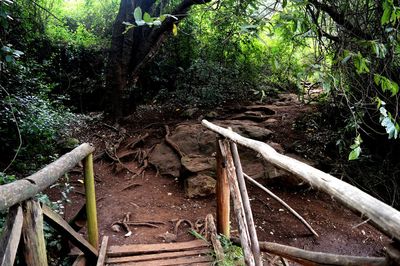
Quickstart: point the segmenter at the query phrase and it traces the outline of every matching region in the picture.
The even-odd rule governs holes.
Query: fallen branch
[[[356,266],[360,265],[371,266],[387,266],[387,259],[383,257],[366,257],[354,256],[340,255],[328,253],[309,251],[285,245],[275,243],[271,242],[259,242],[260,249],[261,251],[280,256],[287,259],[297,262],[303,265],[307,265],[346,266]],[[240,246],[240,240],[237,238],[231,238],[232,243]]]
[[[273,198],[277,201],[283,206],[292,214],[305,225],[310,232],[316,236],[319,237],[319,236],[316,232],[307,221],[303,218],[293,209],[285,202],[276,195],[271,191],[266,188],[255,180],[246,174],[244,172],[244,177],[250,182],[258,187],[267,193]]]

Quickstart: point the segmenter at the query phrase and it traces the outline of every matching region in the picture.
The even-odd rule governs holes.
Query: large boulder
[[[172,149],[164,142],[156,145],[149,157],[149,163],[153,165],[161,175],[168,175],[176,178],[180,176],[181,165],[181,161]]]

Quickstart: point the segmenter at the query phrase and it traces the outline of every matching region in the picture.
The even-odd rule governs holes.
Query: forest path
[[[128,118],[122,128],[114,128],[97,122],[77,134],[80,141],[89,141],[96,145],[96,156],[107,150],[105,143],[118,139],[121,134],[126,137],[118,144],[117,157],[122,158],[123,166],[109,158],[114,156],[105,154],[95,162],[97,205],[100,237],[108,235],[110,245],[117,245],[143,243],[158,243],[174,241],[189,241],[196,238],[188,233],[189,223],[200,225],[208,213],[215,215],[216,204],[215,195],[193,198],[189,198],[185,192],[183,179],[187,176],[173,176],[172,172],[162,176],[160,168],[149,165],[142,174],[135,175],[139,168],[151,160],[151,152],[157,149],[165,139],[167,124],[172,134],[171,138],[179,144],[181,139],[188,139],[192,135],[176,135],[177,128],[197,128],[200,124],[199,119],[205,116],[223,125],[236,125],[240,132],[240,122],[268,129],[272,132],[260,137],[279,151],[287,154],[297,149],[293,146],[302,141],[305,133],[294,129],[295,121],[302,115],[315,112],[315,106],[301,104],[294,94],[286,94],[267,105],[238,106],[228,109],[219,109],[196,116],[201,110],[165,110],[152,106],[140,108],[136,115]],[[349,255],[380,255],[384,244],[388,242],[387,238],[367,223],[361,224],[364,220],[339,204],[325,194],[311,189],[305,185],[299,186],[294,178],[271,168],[262,163],[251,164],[253,159],[244,155],[244,166],[253,176],[260,172],[273,178],[258,178],[258,180],[285,201],[309,222],[321,237],[316,238],[296,219],[279,204],[262,191],[252,185],[248,187],[254,217],[260,241],[268,241],[291,245],[309,250]],[[79,181],[82,177],[78,174],[71,174],[70,179],[75,189],[69,196],[73,204],[66,205],[65,216],[70,219],[84,203],[83,186]],[[112,228],[113,224],[125,221],[132,233],[128,237],[124,228]],[[178,155],[170,148],[175,155],[164,153],[160,156],[166,160]],[[127,147],[143,136],[143,141],[136,143],[134,149]],[[260,109],[263,113],[273,111],[260,118]],[[233,229],[236,222],[232,212]],[[54,190],[51,196],[58,197]],[[141,150],[140,154],[132,152]],[[296,158],[304,157],[294,154]],[[232,234],[238,234],[234,229]],[[209,141],[214,142],[215,137]]]

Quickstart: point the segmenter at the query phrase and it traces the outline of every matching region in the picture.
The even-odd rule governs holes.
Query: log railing
[[[93,161],[92,154],[95,148],[86,142],[34,174],[25,178],[0,186],[0,211],[8,210],[7,220],[4,226],[3,232],[0,238],[0,266],[13,265],[17,254],[18,246],[21,246],[22,255],[20,256],[26,265],[35,266],[44,266],[48,264],[43,229],[43,221],[45,221],[51,226],[58,231],[82,251],[88,259],[95,261],[98,255],[98,233],[96,207],[94,184]],[[89,242],[87,241],[79,234],[59,215],[46,206],[41,204],[32,198],[37,194],[50,186],[66,173],[83,160],[84,164],[84,177],[86,200],[87,225]]]
[[[400,265],[400,252],[392,246],[386,247],[387,256],[380,258],[345,256],[331,254],[312,252],[272,243],[261,242],[254,244],[257,239],[250,233],[253,229],[250,206],[242,202],[246,200],[246,192],[242,184],[240,189],[236,188],[238,181],[243,184],[242,176],[249,177],[241,171],[240,161],[235,150],[236,143],[251,149],[262,155],[264,159],[273,165],[295,175],[308,183],[313,187],[321,190],[340,201],[344,205],[368,218],[373,225],[396,242],[400,242],[400,212],[395,209],[351,185],[304,163],[276,152],[273,148],[265,143],[243,137],[229,129],[223,128],[204,120],[201,124],[218,134],[216,159],[217,165],[217,231],[229,238],[229,230],[230,195],[232,198],[239,229],[240,239],[236,241],[242,246],[245,258],[246,265],[260,265],[259,254],[260,250],[281,256],[304,265],[328,265],[320,263],[326,259],[329,265]],[[319,236],[306,222],[305,224],[314,235]]]

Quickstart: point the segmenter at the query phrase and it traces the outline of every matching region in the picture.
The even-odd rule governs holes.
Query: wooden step
[[[207,242],[200,240],[194,240],[194,241],[174,243],[152,244],[139,244],[119,246],[110,246],[107,250],[107,254],[106,265],[121,265],[128,266],[133,265],[137,266],[168,265],[197,265],[201,266],[206,265],[211,265],[214,260],[212,256],[212,250]]]

